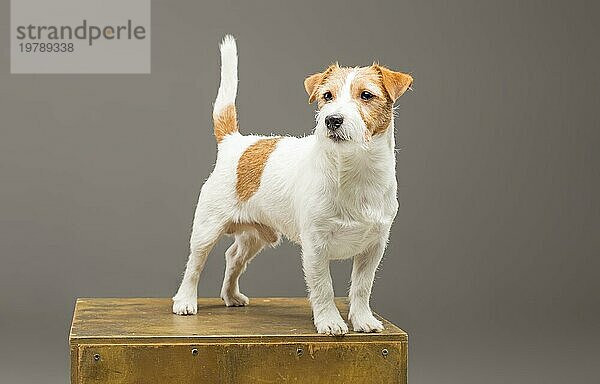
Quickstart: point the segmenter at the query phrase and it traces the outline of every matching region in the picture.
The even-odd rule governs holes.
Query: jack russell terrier
[[[354,258],[349,295],[349,318],[356,332],[381,332],[384,326],[372,313],[369,302],[375,273],[384,253],[392,223],[398,208],[395,171],[394,102],[412,85],[411,75],[390,70],[377,64],[366,67],[349,68],[332,65],[323,72],[311,75],[303,82],[311,103],[318,101],[315,134],[305,137],[243,135],[239,133],[235,103],[237,91],[237,50],[234,38],[228,34],[221,43],[221,80],[213,110],[214,132],[218,146],[218,155],[214,170],[202,187],[195,213],[190,243],[190,252],[182,282],[174,298],[173,313],[181,315],[192,315],[197,313],[197,284],[210,250],[223,234],[233,235],[234,241],[225,253],[226,267],[221,296],[227,306],[249,305],[249,299],[239,291],[239,278],[250,261],[266,246],[276,246],[282,235],[301,246],[303,268],[316,329],[322,334],[341,335],[348,332],[348,327],[335,305],[329,266],[331,260]]]

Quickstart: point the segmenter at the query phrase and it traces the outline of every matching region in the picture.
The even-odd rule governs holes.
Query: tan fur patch
[[[351,85],[351,94],[353,99],[357,105],[358,109],[370,135],[376,135],[385,132],[390,125],[393,114],[393,101],[384,87],[380,73],[375,67],[364,67],[359,69]],[[375,96],[369,100],[362,100],[360,95],[363,91],[367,91]]]
[[[320,83],[315,92],[319,110],[326,102],[323,96],[327,91],[331,92],[334,101],[338,97],[342,89],[346,79],[352,70],[352,68],[340,67],[336,65],[335,67],[331,67],[328,74],[321,84]]]
[[[264,241],[271,244],[276,243],[279,239],[278,235],[271,227],[261,224],[252,222],[254,223],[231,223],[226,229],[226,234],[233,234],[237,232],[247,231],[251,230],[255,230],[259,237]]]
[[[405,73],[393,71],[385,67],[375,64],[373,67],[381,73],[382,83],[392,99],[392,100],[396,100],[411,86],[413,82],[413,77]]]
[[[225,107],[218,116],[213,116],[214,122],[214,134],[218,143],[220,143],[224,137],[230,134],[238,131],[237,119],[236,108],[234,104],[230,104]]]
[[[245,150],[238,161],[237,170],[237,176],[236,191],[240,201],[246,201],[257,191],[260,185],[262,175],[267,161],[270,155],[275,149],[280,137],[274,137],[272,138],[262,139],[253,144]]]
[[[322,96],[319,92],[321,91],[321,85],[328,79],[331,74],[336,73],[341,69],[337,63],[332,65],[331,65],[323,72],[314,74],[307,77],[304,82],[305,89],[309,96],[309,103],[313,103],[316,99]]]

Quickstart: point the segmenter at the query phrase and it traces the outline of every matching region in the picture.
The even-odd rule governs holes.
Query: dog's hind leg
[[[249,299],[239,291],[239,278],[246,268],[248,263],[262,250],[267,243],[262,239],[251,231],[240,231],[235,234],[235,240],[225,253],[226,263],[225,275],[221,292],[221,297],[227,306],[243,306],[249,304]]]
[[[197,310],[197,288],[200,275],[203,269],[208,255],[220,236],[224,231],[226,225],[226,221],[202,212],[197,212],[190,242],[190,253],[182,281],[177,293],[173,298],[173,313],[181,315],[187,315],[196,314]],[[198,207],[201,209],[201,202]]]

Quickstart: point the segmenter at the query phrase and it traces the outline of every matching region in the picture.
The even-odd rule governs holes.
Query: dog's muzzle
[[[340,141],[345,139],[341,135],[340,137],[338,130],[342,126],[344,119],[342,115],[338,114],[334,114],[332,115],[328,115],[325,119],[325,124],[327,128],[328,133],[328,137],[335,141]]]

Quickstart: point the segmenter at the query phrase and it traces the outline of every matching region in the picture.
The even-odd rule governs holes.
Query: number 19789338
[[[39,43],[35,42],[33,43],[19,43],[18,47],[21,53],[38,53],[36,52],[45,53],[69,53],[74,52],[74,43],[59,42],[45,43],[43,42]]]

